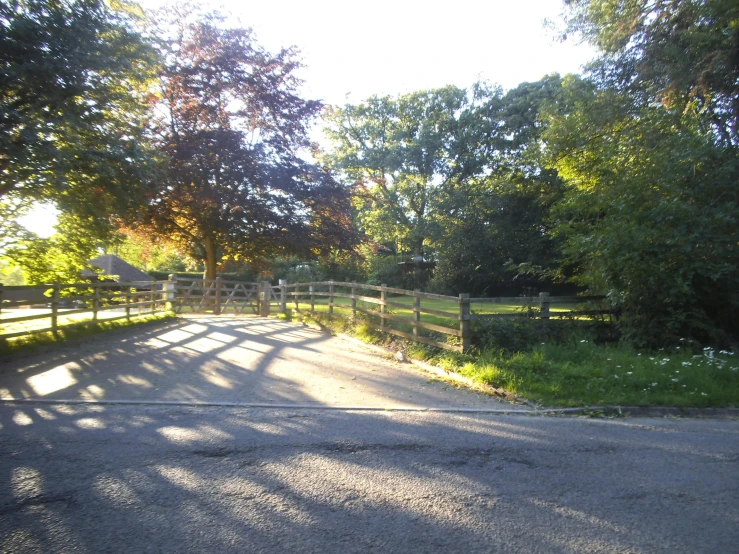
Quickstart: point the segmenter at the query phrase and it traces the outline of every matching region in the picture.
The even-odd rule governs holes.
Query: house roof
[[[88,261],[89,264],[102,270],[106,275],[117,276],[117,281],[121,282],[128,281],[154,281],[152,277],[116,256],[110,254],[106,254]]]

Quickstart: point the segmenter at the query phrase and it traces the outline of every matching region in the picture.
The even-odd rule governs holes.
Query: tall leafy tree
[[[544,223],[549,206],[558,198],[562,188],[555,171],[543,169],[540,152],[542,119],[539,110],[560,92],[561,79],[556,74],[533,83],[525,83],[506,93],[479,82],[468,91],[453,86],[396,97],[374,97],[361,104],[334,109],[330,115],[329,135],[334,141],[333,161],[355,185],[358,219],[363,229],[377,242],[396,243],[416,255],[431,254],[437,262],[432,285],[440,289],[480,294],[514,287],[515,273],[505,268],[511,263],[531,263],[546,267],[555,265],[556,247]]]
[[[93,229],[106,233],[110,214],[120,215],[139,203],[145,190],[150,157],[144,137],[149,79],[153,76],[156,53],[135,29],[130,8],[125,2],[108,3],[102,0],[12,0],[0,3],[0,201],[11,207],[31,200],[54,203],[64,211],[75,213]]]
[[[300,65],[294,48],[271,53],[260,47],[248,29],[225,28],[218,17],[174,12],[173,25],[163,32],[170,37],[161,44],[164,63],[160,81],[159,117],[155,141],[168,160],[167,174],[142,221],[205,265],[205,278],[215,278],[218,264],[226,260],[248,260],[293,253],[316,257],[336,247],[351,247],[355,238],[348,215],[348,194],[327,171],[303,160],[308,147],[307,126],[321,108],[320,102],[302,99],[295,71]]]
[[[690,110],[703,114],[722,143],[739,147],[739,32],[739,4],[734,0],[564,0],[567,7],[567,31],[581,34],[601,50],[602,56],[592,68],[592,73],[601,83],[629,94],[643,103],[658,101],[679,111]]]
[[[437,216],[443,196],[479,173],[486,162],[480,152],[481,138],[490,126],[486,114],[501,94],[500,90],[478,85],[471,92],[452,86],[394,97],[371,97],[365,102],[331,110],[327,132],[334,143],[332,161],[354,184],[360,225],[372,238],[380,242],[400,243],[401,248],[422,257],[439,233]]]
[[[435,243],[439,260],[433,277],[437,288],[459,292],[470,292],[479,296],[486,294],[500,295],[517,294],[525,287],[545,287],[552,291],[552,278],[541,278],[542,274],[551,275],[559,265],[559,239],[552,236],[549,221],[549,209],[560,199],[564,188],[555,168],[546,168],[541,149],[544,123],[541,113],[556,101],[561,92],[561,77],[552,74],[539,81],[522,84],[506,93],[502,98],[486,105],[486,118],[492,123],[480,136],[477,151],[482,169],[474,179],[468,179],[464,185],[450,190],[441,203],[439,222],[442,233]],[[515,269],[524,266],[537,268],[538,277],[520,274]]]
[[[105,243],[88,232],[89,222],[79,220],[78,216],[62,213],[56,226],[56,234],[44,239],[31,235],[8,248],[4,257],[21,267],[26,282],[30,284],[59,283],[74,283],[80,281],[80,272],[85,269],[94,269],[86,262],[102,253]]]
[[[564,239],[564,257],[578,268],[578,279],[594,292],[606,293],[623,312],[620,323],[626,337],[639,344],[651,346],[675,345],[688,338],[706,342],[726,340],[739,331],[739,323],[735,316],[739,303],[739,188],[739,160],[715,142],[715,135],[702,126],[698,115],[671,111],[659,105],[637,106],[631,97],[612,89],[602,90],[592,83],[572,77],[565,82],[562,99],[550,113],[546,136],[550,161],[567,183],[565,195],[553,212],[556,233]]]

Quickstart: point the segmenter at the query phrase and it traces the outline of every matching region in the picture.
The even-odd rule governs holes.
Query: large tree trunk
[[[423,244],[424,240],[423,238],[419,238],[415,240],[414,251],[414,257],[421,257],[421,262],[423,259]]]
[[[217,247],[215,242],[212,237],[209,236],[204,238],[204,246],[206,255],[205,260],[205,269],[203,279],[216,279],[217,274],[216,269],[218,260],[217,257]]]

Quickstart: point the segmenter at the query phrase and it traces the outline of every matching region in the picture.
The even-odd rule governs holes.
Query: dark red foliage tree
[[[223,29],[216,18],[203,18],[197,21],[177,24],[174,38],[164,42],[158,124],[155,141],[168,159],[168,170],[143,222],[187,250],[205,265],[205,278],[215,278],[218,264],[225,260],[254,260],[283,253],[319,256],[334,248],[349,248],[356,242],[349,215],[349,193],[327,172],[300,157],[310,147],[306,127],[322,108],[319,102],[302,99],[298,94],[300,83],[294,73],[299,66],[296,50],[284,49],[274,55],[257,46],[249,29]]]

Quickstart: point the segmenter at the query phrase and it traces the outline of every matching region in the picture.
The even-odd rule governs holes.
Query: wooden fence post
[[[221,303],[222,281],[222,277],[218,276],[217,275],[215,285],[215,298],[214,311],[214,315],[220,315],[221,311]]]
[[[550,302],[549,298],[550,294],[547,292],[539,292],[540,311],[540,315],[542,322],[542,330],[547,333],[549,329],[550,311]]]
[[[58,283],[54,283],[52,286],[52,302],[51,325],[52,333],[55,337],[58,336],[58,315],[59,293],[60,288]]]
[[[130,319],[131,287],[130,283],[123,285],[123,293],[125,305],[125,315],[128,322]]]
[[[351,291],[352,299],[352,317],[356,319],[356,313],[357,301],[356,297],[357,291],[357,284],[356,282],[352,282],[352,287]]]
[[[286,312],[286,302],[287,302],[286,298],[287,292],[287,280],[279,280],[280,292],[280,313],[285,314]]]
[[[98,318],[98,313],[100,305],[100,288],[99,283],[93,283],[93,323],[97,324]]]
[[[263,281],[261,285],[261,306],[260,315],[263,317],[267,317],[270,315],[271,301],[271,296],[272,290],[271,284],[267,281]]]
[[[153,282],[151,286],[151,312],[152,314],[156,312],[157,289],[157,285],[156,282]]]
[[[177,274],[171,274],[168,276],[167,291],[167,297],[166,295],[168,305],[167,308],[171,311],[175,310],[176,297],[177,289],[176,291],[177,281]]]
[[[381,302],[380,306],[381,318],[381,324],[380,326],[382,331],[384,331],[386,324],[386,319],[384,315],[386,311],[386,307],[385,305],[387,297],[387,293],[385,289],[386,289],[387,285],[385,284],[381,284],[380,298]]]
[[[413,334],[414,338],[418,338],[419,336],[420,309],[421,305],[421,297],[417,293],[421,292],[420,289],[415,289],[413,296],[414,305],[413,312]]]
[[[315,307],[315,290],[314,285],[312,282],[309,286],[310,298],[310,313],[314,315]]]
[[[328,311],[329,315],[333,315],[334,301],[334,281],[332,280],[329,284],[329,304]]]
[[[470,348],[471,344],[470,321],[470,295],[467,293],[459,293],[459,318],[460,316],[459,326],[462,344],[462,353],[467,352]]]

